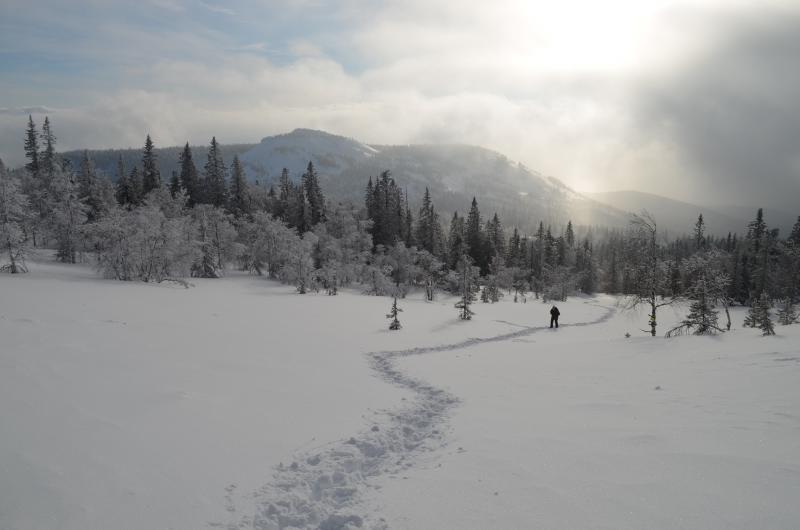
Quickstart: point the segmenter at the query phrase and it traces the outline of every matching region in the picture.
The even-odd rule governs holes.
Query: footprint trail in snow
[[[371,479],[397,473],[412,466],[418,455],[444,447],[449,414],[460,401],[457,397],[422,380],[405,374],[396,365],[396,360],[403,357],[458,350],[483,344],[518,339],[548,328],[544,326],[524,328],[516,331],[485,338],[471,338],[457,343],[392,351],[371,352],[366,355],[376,375],[391,384],[411,391],[415,396],[400,408],[380,413],[370,428],[346,440],[335,441],[322,448],[299,453],[290,465],[282,465],[275,471],[272,482],[255,492],[256,514],[225,525],[214,523],[215,527],[225,526],[229,530],[251,528],[257,530],[284,530],[292,529],[347,530],[358,528],[384,530],[389,527],[382,519],[370,520],[367,515],[359,512],[361,496]],[[606,310],[605,314],[593,321],[561,325],[565,328],[594,325],[607,321],[615,311],[612,307],[598,306]]]

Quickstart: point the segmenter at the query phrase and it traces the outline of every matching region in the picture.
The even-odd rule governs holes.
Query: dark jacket
[[[554,317],[558,317],[560,314],[560,312],[558,308],[554,306],[553,306],[550,311],[551,316]]]

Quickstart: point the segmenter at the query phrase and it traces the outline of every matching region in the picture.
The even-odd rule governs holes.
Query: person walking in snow
[[[550,328],[553,328],[555,323],[555,328],[558,328],[558,320],[560,313],[559,309],[554,305],[553,305],[550,311],[551,318],[550,323]]]

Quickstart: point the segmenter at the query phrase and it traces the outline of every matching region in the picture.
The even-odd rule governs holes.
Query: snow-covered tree
[[[98,173],[93,162],[89,156],[87,151],[84,151],[81,160],[78,176],[78,190],[80,199],[86,206],[87,221],[92,222],[100,218],[108,212],[114,205],[115,201],[113,185],[108,178],[103,175]]]
[[[15,273],[22,273],[27,272],[25,261],[28,244],[24,229],[24,224],[28,214],[29,203],[27,198],[22,192],[19,180],[7,171],[1,159],[0,161],[0,271]]]
[[[200,250],[200,256],[198,260],[192,267],[192,276],[206,278],[218,278],[223,276],[227,264],[237,259],[244,251],[244,245],[237,241],[237,232],[233,224],[233,217],[221,209],[207,204],[201,204],[192,209],[192,214],[197,230],[197,240]]]
[[[193,221],[187,216],[182,215],[170,218],[156,205],[151,202],[133,210],[114,209],[105,217],[91,226],[91,234],[97,242],[97,267],[106,277],[127,281],[135,280],[161,282],[167,280],[178,280],[183,277],[189,276],[192,266],[199,258],[198,246],[193,237]]]
[[[56,240],[57,246],[57,258],[63,263],[76,263],[82,237],[81,228],[87,218],[85,205],[80,199],[80,191],[74,174],[55,168],[51,184],[51,193],[50,214],[48,220],[49,227]]]
[[[292,249],[300,244],[300,239],[296,231],[288,227],[284,223],[264,212],[254,212],[253,221],[244,223],[241,230],[241,240],[245,246],[242,260],[245,268],[259,275],[266,275],[272,278],[278,278],[281,270],[289,263]]]
[[[459,276],[460,300],[454,305],[459,311],[459,318],[463,320],[470,320],[475,313],[470,309],[475,297],[474,292],[474,284],[475,272],[470,257],[464,253],[459,262]]]
[[[281,279],[286,283],[295,285],[298,294],[306,294],[312,285],[313,281],[314,266],[313,259],[313,249],[317,242],[317,236],[312,232],[307,232],[293,245],[289,249],[286,263],[282,268],[279,274]]]
[[[645,305],[649,308],[648,321],[651,336],[655,337],[657,332],[657,312],[659,308],[674,303],[674,298],[665,296],[667,289],[667,268],[659,253],[657,224],[654,218],[644,210],[641,214],[633,214],[631,221],[631,226],[634,232],[634,243],[636,262],[631,270],[633,283],[630,287],[634,290],[629,297],[627,307],[632,309],[641,305]]]
[[[770,312],[770,302],[766,293],[762,293],[758,299],[754,300],[749,310],[744,322],[744,327],[751,327],[760,329],[763,335],[773,335],[775,334]]]
[[[778,314],[778,322],[782,325],[790,325],[796,323],[798,319],[796,308],[791,298],[786,298],[781,301],[781,305]]]
[[[428,301],[434,301],[436,294],[436,288],[443,271],[444,264],[432,254],[426,250],[421,250],[417,252],[417,266],[420,277],[419,282],[424,286],[426,299]]]

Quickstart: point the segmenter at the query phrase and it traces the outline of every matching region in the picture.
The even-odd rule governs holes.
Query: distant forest
[[[53,249],[56,258],[64,263],[91,262],[104,277],[126,281],[178,282],[188,286],[187,277],[220,278],[232,267],[292,284],[298,293],[323,292],[335,296],[341,287],[356,287],[366,294],[392,296],[392,329],[399,329],[397,301],[413,289],[422,289],[429,301],[441,290],[458,296],[458,315],[470,320],[475,302],[492,303],[507,295],[520,302],[530,297],[551,301],[600,291],[624,296],[628,305],[648,308],[647,332],[711,334],[730,330],[729,307],[742,304],[750,308],[746,324],[773,335],[774,309],[779,323],[789,325],[798,319],[794,308],[800,297],[800,217],[786,237],[768,225],[761,209],[754,209],[752,221],[740,232],[717,238],[706,233],[703,217],[685,220],[691,235],[668,239],[648,212],[632,216],[627,229],[577,230],[570,221],[559,227],[540,222],[532,234],[504,225],[498,213],[483,213],[475,196],[462,213],[440,214],[434,197],[426,188],[420,205],[412,208],[407,194],[388,168],[364,181],[363,199],[357,203],[332,201],[327,198],[312,162],[296,183],[285,169],[275,184],[256,186],[246,180],[238,155],[249,146],[228,146],[226,152],[213,137],[207,148],[174,148],[158,151],[148,135],[142,150],[117,150],[112,171],[100,171],[90,151],[82,151],[77,161],[56,152],[56,136],[47,117],[39,130],[31,117],[25,135],[26,167],[9,171],[0,163],[0,269],[12,273],[27,272],[26,260],[31,248]],[[682,301],[689,305],[685,320],[669,331],[658,328],[658,308]]]

